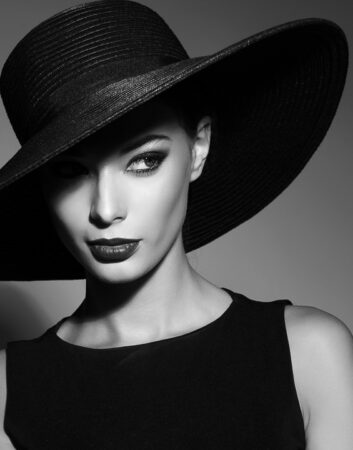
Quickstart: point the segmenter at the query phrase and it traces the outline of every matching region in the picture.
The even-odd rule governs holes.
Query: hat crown
[[[188,58],[188,54],[176,36],[161,16],[146,6],[129,0],[98,0],[88,3],[83,3],[59,12],[42,22],[25,35],[12,51],[4,64],[0,78],[0,91],[7,114],[18,139],[22,144],[45,125],[64,107],[81,99],[87,94],[113,80],[120,80],[159,68],[165,65]]]

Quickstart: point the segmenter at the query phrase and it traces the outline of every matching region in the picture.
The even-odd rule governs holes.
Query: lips
[[[90,249],[95,258],[99,260],[104,262],[113,261],[117,262],[122,261],[132,256],[138,248],[139,244],[139,241],[130,241],[120,245],[104,245],[90,244]]]
[[[100,239],[94,240],[87,242],[91,245],[98,245],[111,246],[115,246],[132,243],[137,242],[140,240],[138,239],[130,239],[120,238],[116,238],[110,239],[102,238]]]

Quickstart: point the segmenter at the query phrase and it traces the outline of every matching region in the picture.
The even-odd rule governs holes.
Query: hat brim
[[[34,179],[35,171],[49,160],[140,105],[182,82],[207,82],[214,91],[220,118],[218,131],[211,141],[212,162],[207,161],[202,176],[190,185],[187,215],[183,229],[185,251],[190,252],[214,240],[249,219],[271,202],[297,177],[323,139],[333,119],[344,87],[348,65],[348,44],[343,31],[333,22],[323,19],[310,18],[292,21],[263,31],[223,49],[211,55],[183,60],[144,74],[110,83],[66,109],[26,142],[22,147],[0,170],[0,203],[2,207],[2,230],[0,238],[0,253],[3,264],[0,273],[0,280],[80,279],[85,277],[83,268],[62,244],[53,228]],[[21,234],[22,226],[30,238],[26,240],[25,259],[21,241],[14,238]]]

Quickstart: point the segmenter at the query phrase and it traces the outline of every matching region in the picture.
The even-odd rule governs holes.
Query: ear
[[[197,130],[196,135],[193,141],[192,148],[192,157],[190,178],[190,182],[196,180],[201,174],[208,155],[209,151],[211,136],[211,116],[204,116],[199,122],[197,126]]]

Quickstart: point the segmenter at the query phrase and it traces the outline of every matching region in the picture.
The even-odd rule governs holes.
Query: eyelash
[[[138,176],[144,176],[149,175],[153,172],[157,170],[160,166],[162,162],[167,155],[162,152],[146,152],[139,155],[129,163],[129,166],[135,163],[142,161],[148,160],[152,160],[154,164],[152,168],[143,169],[137,170],[130,170],[127,172],[134,172]],[[73,178],[80,175],[72,175],[67,176],[60,174],[60,166],[80,164],[74,161],[68,161],[60,161],[56,163],[51,164],[51,166],[54,171],[56,175],[62,178]]]

